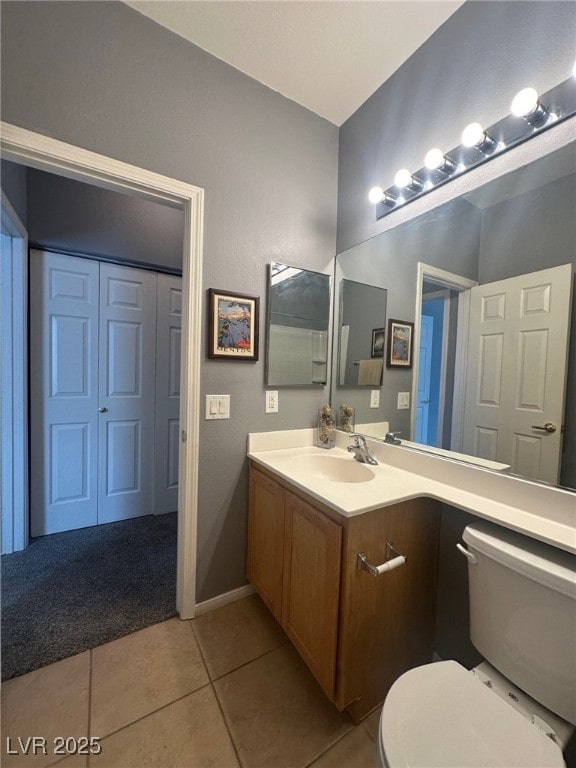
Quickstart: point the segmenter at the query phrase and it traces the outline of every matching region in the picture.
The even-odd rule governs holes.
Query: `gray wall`
[[[184,216],[181,210],[147,200],[115,192],[29,168],[26,175],[27,195],[28,234],[30,242],[50,247],[182,270]]]
[[[331,273],[335,245],[338,132],[337,128],[119,3],[83,2],[2,2],[2,120],[205,188],[203,285],[265,297],[266,264],[273,260]],[[281,391],[278,414],[264,414],[264,365],[262,340],[258,364],[203,361],[201,393],[231,393],[231,421],[201,422],[199,467],[198,600],[202,601],[245,584],[247,487],[246,436],[249,431],[312,427],[315,411],[328,397],[327,388]],[[264,339],[264,315],[262,311],[260,338]]]
[[[574,42],[576,31],[576,2],[533,0],[466,1],[349,119],[340,130],[337,251],[343,251],[382,231],[383,222],[376,222],[374,207],[367,199],[368,190],[375,185],[392,186],[395,171],[403,167],[415,171],[422,167],[425,153],[435,145],[446,151],[460,144],[460,132],[471,121],[478,120],[487,126],[508,115],[511,101],[516,92],[530,84],[542,93],[570,77],[574,61]]]

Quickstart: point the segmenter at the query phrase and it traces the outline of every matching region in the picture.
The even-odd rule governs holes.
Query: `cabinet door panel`
[[[340,526],[291,493],[287,492],[285,508],[285,555],[282,616],[283,627],[299,652],[330,699],[334,699],[336,663],[342,530]]]
[[[356,723],[381,703],[393,682],[408,669],[432,661],[434,642],[438,524],[438,503],[429,499],[416,499],[351,518],[348,523],[342,596],[339,659],[340,676],[336,703],[341,709],[346,707]],[[383,563],[387,557],[386,544],[389,540],[406,558],[406,564],[394,571],[375,577],[357,567],[357,554],[364,551],[372,563]]]
[[[248,556],[248,579],[254,585],[260,596],[277,619],[281,620],[282,596],[282,583],[284,540],[284,492],[280,486],[256,470],[251,470],[250,477]]]

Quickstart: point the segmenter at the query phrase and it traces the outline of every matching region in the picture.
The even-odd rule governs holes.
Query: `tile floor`
[[[189,621],[173,619],[11,680],[2,685],[2,765],[77,768],[307,768],[374,768],[376,755],[375,736],[379,713],[375,713],[357,726],[330,704],[282,631],[255,594]],[[100,755],[62,757],[54,752],[56,738],[100,737]],[[46,755],[41,741],[36,742],[36,756],[27,737],[45,738]]]

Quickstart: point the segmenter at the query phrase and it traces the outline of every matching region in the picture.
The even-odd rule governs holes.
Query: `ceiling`
[[[463,4],[463,0],[279,0],[126,0],[127,5],[260,82],[339,126],[419,47]]]

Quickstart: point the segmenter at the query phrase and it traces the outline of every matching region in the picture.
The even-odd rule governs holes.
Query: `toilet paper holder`
[[[396,550],[392,542],[386,542],[386,561],[378,566],[370,563],[365,553],[359,553],[357,557],[357,566],[358,570],[365,570],[373,576],[377,577],[402,565],[407,561],[406,557]]]

